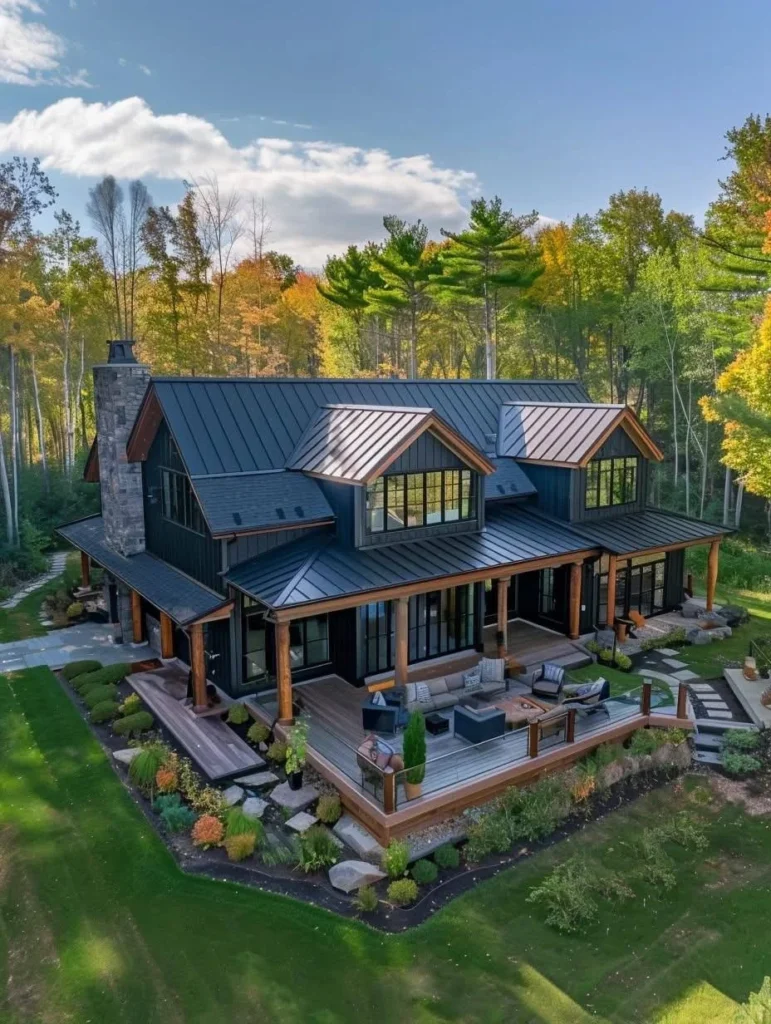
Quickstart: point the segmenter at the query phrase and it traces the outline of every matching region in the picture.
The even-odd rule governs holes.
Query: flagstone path
[[[60,551],[52,554],[49,559],[49,568],[45,573],[31,580],[0,604],[0,609],[9,610],[15,609],[23,599],[36,590],[44,586],[63,572],[65,568],[68,555],[67,551]]]

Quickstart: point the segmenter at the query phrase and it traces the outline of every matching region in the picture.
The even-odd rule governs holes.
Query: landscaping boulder
[[[313,815],[305,811],[301,811],[294,815],[286,821],[286,827],[296,832],[300,833],[304,832],[309,828],[316,823],[318,819]]]
[[[296,812],[304,810],[319,797],[320,793],[314,786],[304,785],[298,790],[292,790],[287,782],[277,786],[270,794],[270,799],[282,808]]]
[[[688,599],[682,604],[681,613],[684,618],[702,618],[705,613],[705,607],[703,602],[692,599]]]
[[[269,785],[273,785],[279,782],[278,775],[268,770],[250,773],[249,775],[240,777],[237,781],[239,785],[245,786],[254,789],[262,788]]]
[[[245,794],[244,790],[241,786],[233,785],[224,790],[223,796],[226,806],[231,807],[239,803],[243,798]]]
[[[258,797],[248,797],[244,802],[242,806],[242,810],[245,815],[253,819],[261,819],[268,804],[268,802]]]
[[[332,886],[346,893],[356,890],[365,885],[371,885],[386,877],[385,873],[371,863],[357,860],[347,860],[334,865],[329,871],[329,879]]]
[[[114,759],[127,766],[131,764],[134,759],[142,752],[140,747],[117,750],[113,752]]]
[[[379,864],[384,850],[375,837],[349,815],[345,813],[333,827],[333,833],[361,857],[366,860],[370,860]]]
[[[710,630],[706,630],[696,627],[688,630],[686,636],[687,642],[694,645],[706,645],[711,643],[713,638]]]
[[[714,611],[706,611],[699,617],[701,625],[708,625],[710,629],[717,628],[722,628],[728,625],[727,619],[721,613],[719,614]]]
[[[720,614],[729,626],[734,628],[740,625],[746,624],[749,620],[750,616],[746,608],[738,605],[726,605],[721,608]]]

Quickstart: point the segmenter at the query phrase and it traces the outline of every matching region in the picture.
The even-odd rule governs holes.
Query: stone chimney
[[[109,351],[107,363],[93,366],[94,388],[101,489],[101,499],[106,543],[125,557],[145,550],[145,532],[141,462],[127,462],[126,444],[150,379],[150,369],[136,361],[131,340],[108,341]]]

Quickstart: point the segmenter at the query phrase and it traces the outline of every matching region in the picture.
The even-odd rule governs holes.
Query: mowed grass
[[[78,552],[71,552],[68,556],[65,572],[25,597],[14,609],[0,609],[0,643],[10,642],[43,635],[48,631],[41,625],[39,615],[44,597],[51,592],[63,587],[68,588],[79,582],[80,576]]]
[[[728,639],[701,646],[689,646],[682,648],[678,656],[694,671],[704,678],[716,678],[722,676],[724,667],[728,662],[741,663],[749,651],[750,641],[761,637],[771,641],[771,595],[767,594],[724,587],[718,585],[715,603],[719,605],[730,604],[739,605],[747,608],[751,616],[750,622],[734,631],[734,635]],[[704,592],[697,587],[697,592]]]
[[[729,1021],[735,1005],[759,986],[771,967],[765,935],[771,909],[771,822],[713,802],[703,781],[657,791],[464,895],[422,926],[399,936],[384,935],[292,900],[181,873],[114,774],[102,750],[50,672],[44,668],[0,678],[0,1019],[6,1024],[77,1022],[321,1022],[466,1022],[543,1024]],[[624,907],[603,906],[600,919],[584,937],[564,937],[548,928],[526,899],[531,886],[559,862],[580,849],[613,868],[624,870],[634,859],[633,843],[643,826],[664,819],[684,805],[709,819],[712,850],[706,855],[679,854],[678,889],[660,898],[643,890]]]

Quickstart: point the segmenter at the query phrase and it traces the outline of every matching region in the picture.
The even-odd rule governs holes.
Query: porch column
[[[90,589],[90,560],[88,554],[85,552],[81,551],[80,555],[81,575],[81,585],[83,589]]]
[[[714,540],[710,545],[707,566],[706,595],[706,607],[707,611],[713,611],[714,600],[718,574],[719,540]]]
[[[198,713],[207,710],[208,702],[206,687],[206,679],[205,658],[203,634],[203,625],[195,622],[189,629],[191,667],[194,711]]]
[[[616,584],[617,564],[617,558],[616,554],[610,554],[608,566],[607,601],[606,626],[611,629],[615,629]]]
[[[278,720],[281,725],[291,725],[293,721],[291,675],[290,640],[290,622],[279,621],[275,625],[278,708]]]
[[[131,590],[131,610],[132,620],[133,642],[138,644],[143,642],[144,636],[143,621],[141,603],[141,597],[138,592]]]
[[[408,680],[408,665],[409,649],[408,645],[409,623],[409,597],[400,597],[395,600],[395,665],[394,680],[397,687],[405,685]]]
[[[497,652],[498,658],[505,658],[507,654],[508,590],[510,582],[510,577],[497,578],[497,634],[496,638],[498,651]]]
[[[582,569],[583,567],[581,562],[571,563],[570,570],[569,626],[569,639],[577,639],[580,633],[581,590],[582,582]]]
[[[168,660],[174,656],[174,648],[173,635],[174,627],[172,621],[168,615],[161,611],[160,616],[160,627],[161,657]]]

